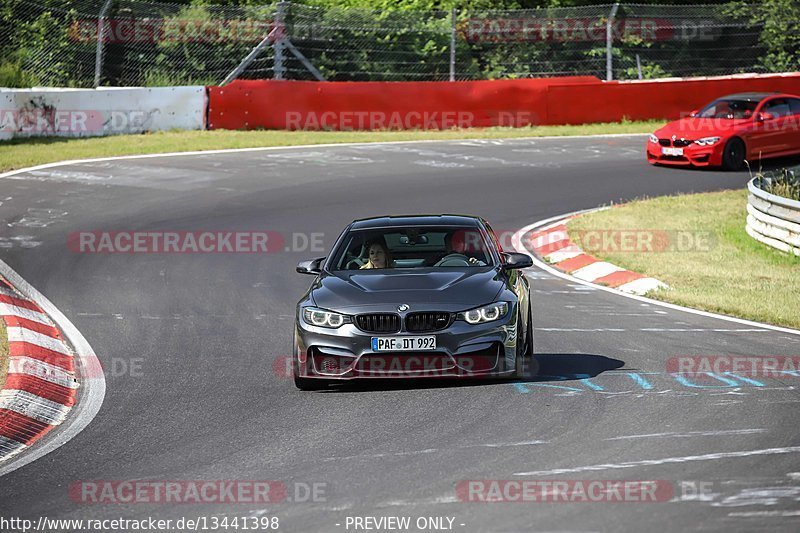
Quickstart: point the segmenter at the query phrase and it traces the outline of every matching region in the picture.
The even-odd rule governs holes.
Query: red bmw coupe
[[[719,98],[687,117],[669,123],[649,136],[647,147],[647,159],[651,164],[685,166],[713,166],[733,170],[741,168],[745,161],[754,162],[768,158],[800,154],[800,96],[775,93],[740,93]]]

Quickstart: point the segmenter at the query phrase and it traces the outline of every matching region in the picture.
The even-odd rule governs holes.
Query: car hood
[[[432,310],[457,311],[493,302],[505,284],[497,269],[490,267],[468,267],[464,268],[410,269],[393,269],[389,271],[372,271],[340,272],[322,275],[312,289],[311,296],[316,305],[322,308],[349,313],[361,311],[372,312],[380,311],[396,312],[399,304],[408,304],[412,311]]]
[[[682,138],[694,140],[704,137],[717,136],[723,137],[732,133],[745,124],[752,121],[749,119],[719,119],[688,117],[675,121],[671,122],[659,129],[654,134],[659,138],[671,138],[674,134],[678,139]]]

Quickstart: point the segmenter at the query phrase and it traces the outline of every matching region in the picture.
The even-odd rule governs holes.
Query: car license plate
[[[436,336],[405,336],[403,337],[371,337],[372,350],[376,352],[387,351],[402,351],[425,350],[436,350]]]
[[[663,155],[672,156],[683,156],[684,152],[683,148],[663,147],[662,148],[662,153]]]

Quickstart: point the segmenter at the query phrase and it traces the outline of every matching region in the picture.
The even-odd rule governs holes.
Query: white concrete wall
[[[52,136],[77,137],[140,133],[174,129],[195,130],[205,129],[207,100],[205,86],[184,86],[183,87],[129,88],[67,89],[60,88],[0,89],[0,140],[23,137]]]

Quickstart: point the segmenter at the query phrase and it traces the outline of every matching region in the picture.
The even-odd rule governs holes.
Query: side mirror
[[[296,270],[297,273],[315,275],[321,274],[321,265],[325,258],[323,257],[305,261],[302,261],[297,265]]]
[[[699,110],[697,109],[690,112],[689,116],[693,118],[698,116],[699,112]]]
[[[504,255],[505,261],[502,267],[505,270],[530,268],[533,264],[532,259],[529,255],[521,253],[506,253]]]
[[[766,112],[762,112],[758,114],[757,119],[762,122],[771,120],[775,118],[776,118],[776,116],[770,113]]]

